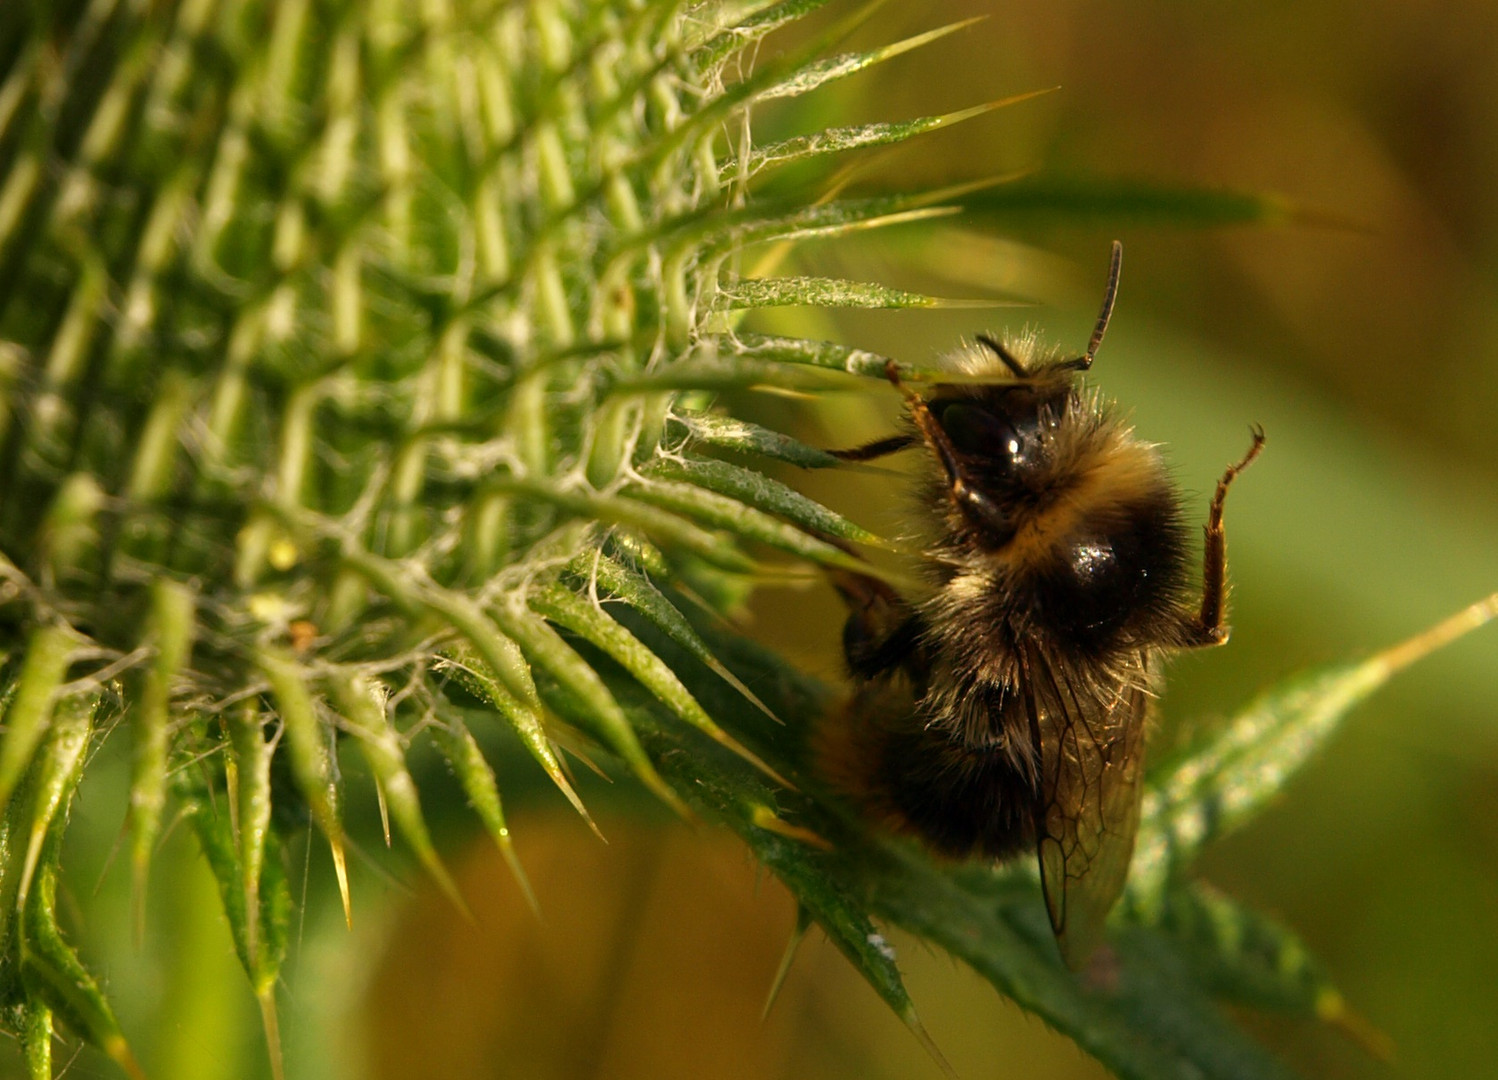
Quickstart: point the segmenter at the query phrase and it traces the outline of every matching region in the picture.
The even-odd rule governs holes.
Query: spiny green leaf
[[[766,88],[774,85],[804,65],[823,55],[831,45],[853,31],[868,18],[883,0],[872,0],[785,55],[775,57],[741,80],[724,87],[720,92],[710,96],[680,124],[647,148],[640,161],[648,167],[657,167],[684,144],[699,137],[754,99]],[[783,8],[786,13],[805,14],[807,3],[817,4],[819,0],[790,0]]]
[[[518,643],[533,665],[546,671],[570,689],[598,737],[620,756],[641,781],[670,807],[685,815],[685,807],[680,798],[662,779],[640,745],[638,737],[607,686],[596,671],[585,661],[545,622],[531,613],[500,604],[495,610],[495,617],[504,630]]]
[[[280,716],[284,721],[293,775],[331,849],[346,919],[352,926],[351,905],[346,868],[340,791],[330,743],[331,729],[320,717],[307,681],[308,673],[287,650],[274,647],[263,647],[258,651],[257,660],[271,686]]]
[[[17,907],[24,910],[33,876],[37,870],[44,846],[55,820],[65,814],[81,776],[84,757],[93,734],[95,714],[100,706],[98,694],[73,694],[58,701],[53,710],[44,741],[38,749],[32,764],[31,799],[27,841],[17,892]]]
[[[949,950],[1021,1006],[1038,1014],[1126,1080],[1150,1080],[1169,1076],[1240,1080],[1286,1080],[1290,1073],[1219,1013],[1184,970],[1171,970],[1173,956],[1166,950],[1122,947],[1116,986],[1091,990],[1063,966],[1036,886],[1023,875],[996,875],[979,867],[951,876],[912,856],[882,870],[874,882],[873,909],[882,916]]]
[[[73,695],[58,703],[52,726],[22,789],[31,796],[29,814],[11,807],[5,829],[7,841],[24,823],[29,840],[25,868],[19,875],[9,849],[0,874],[5,880],[6,909],[0,932],[8,956],[5,966],[19,973],[33,1030],[30,1039],[50,1027],[50,1019],[40,1013],[54,1014],[78,1034],[103,1050],[133,1078],[142,1076],[104,993],[60,933],[56,913],[56,886],[66,818],[82,772],[83,755],[91,735],[98,698],[93,695]],[[26,1054],[33,1067],[50,1056],[30,1045]],[[11,909],[19,909],[19,927],[10,922]]]
[[[1206,844],[1242,825],[1279,791],[1333,733],[1346,714],[1404,668],[1498,615],[1497,593],[1407,641],[1357,663],[1339,665],[1296,677],[1258,697],[1208,745],[1159,772],[1146,791],[1127,897],[1148,918],[1156,918],[1168,884]]]
[[[775,30],[798,21],[825,6],[828,0],[782,0],[778,2],[766,3],[761,0],[750,0],[743,13],[725,9],[723,23],[726,27],[694,50],[692,59],[701,69],[713,69],[727,58],[758,42]]]
[[[602,589],[621,600],[648,620],[672,641],[716,673],[755,706],[774,718],[767,708],[712,652],[678,609],[646,576],[600,552],[571,563],[571,569],[587,582],[595,582]]]
[[[988,110],[980,107],[942,115],[922,117],[903,122],[883,122],[826,129],[812,134],[797,136],[763,146],[753,151],[745,162],[728,161],[723,167],[723,180],[732,179],[736,173],[745,177],[752,177],[774,166],[839,154],[860,148],[896,144],[930,131],[959,122]]]
[[[188,586],[162,579],[151,586],[151,638],[157,654],[141,681],[135,728],[136,745],[130,796],[131,856],[136,908],[136,932],[139,937],[144,927],[144,902],[149,862],[165,804],[170,721],[169,706],[173,680],[187,661],[196,629],[194,592]]]
[[[1192,965],[1194,977],[1215,994],[1241,1004],[1290,1012],[1311,1019],[1336,1020],[1347,1013],[1345,1003],[1325,972],[1296,935],[1275,920],[1248,909],[1205,883],[1192,881],[1170,889],[1155,928],[1176,940]]]
[[[1039,95],[1049,91],[1036,91],[944,114],[923,117],[901,122],[886,122],[831,128],[812,134],[793,137],[755,149],[743,165],[731,160],[722,167],[725,182],[737,176],[753,177],[767,170],[783,165],[833,156],[857,149],[897,144],[928,132],[958,124],[995,110]]]
[[[660,222],[654,229],[632,237],[621,252],[659,242],[668,243],[673,251],[690,252],[694,256],[724,256],[752,244],[830,237],[865,230],[950,217],[959,211],[945,201],[948,194],[966,192],[966,188],[942,188],[905,195],[836,200],[806,205],[800,202],[769,201],[751,204],[740,209],[710,214],[698,212]]]
[[[763,511],[786,519],[810,533],[883,547],[889,546],[884,540],[790,488],[756,471],[720,461],[660,456],[641,468],[642,474],[657,479],[689,483],[737,500]]]
[[[266,741],[263,720],[258,704],[251,699],[230,710],[222,718],[229,735],[226,781],[237,808],[237,836],[238,888],[243,900],[246,971],[255,979],[267,969],[260,961],[261,949],[259,930],[262,879],[271,836],[272,795],[271,788],[271,761],[274,747]],[[257,983],[257,993],[265,989]]]
[[[825,200],[808,204],[800,200],[768,199],[738,209],[707,213],[696,211],[660,221],[653,229],[631,237],[619,248],[622,253],[659,241],[680,257],[689,253],[710,268],[717,262],[711,256],[725,257],[751,245],[840,236],[860,231],[953,217],[962,211],[963,200],[983,191],[1014,182],[1014,174],[1003,174],[901,194]]]
[[[883,378],[889,360],[882,355],[832,342],[741,332],[730,338],[716,338],[717,349],[724,354],[740,358],[810,366],[845,372],[852,375]]]
[[[1121,924],[1117,937],[1125,956],[1145,956],[1169,969],[1173,983],[1200,986],[1201,992],[1237,1005],[1287,1013],[1335,1027],[1375,1057],[1388,1062],[1394,1053],[1390,1038],[1353,1010],[1300,940],[1275,920],[1247,909],[1202,883],[1194,882],[1172,891],[1163,922],[1148,931]]]
[[[492,672],[488,663],[473,649],[458,648],[451,651],[442,667],[479,698],[494,708],[516,732],[525,747],[596,835],[602,838],[596,825],[575,791],[553,749],[538,712],[512,695]]]
[[[716,724],[667,665],[632,634],[598,607],[560,584],[553,584],[532,592],[528,600],[533,610],[586,640],[612,657],[681,719],[748,761],[782,786],[791,786],[756,755]]]
[[[720,358],[709,355],[690,355],[677,362],[615,380],[610,391],[619,396],[650,395],[679,390],[721,391],[747,389],[791,395],[850,389],[849,380],[832,370],[821,372],[807,368],[798,369],[790,365],[745,358]]]
[[[692,441],[715,447],[784,462],[806,468],[825,468],[840,465],[839,459],[824,450],[809,446],[785,434],[739,419],[707,413],[677,413],[670,418],[670,425],[679,426]]]
[[[435,615],[462,635],[488,668],[490,677],[499,679],[513,698],[532,711],[540,704],[525,659],[514,641],[504,635],[483,610],[480,604],[463,593],[443,588],[410,568],[366,552],[347,550],[342,554],[349,566],[368,579],[375,588],[404,607],[425,614]]]
[[[763,90],[757,97],[758,102],[802,95],[833,81],[850,76],[869,67],[933,42],[984,20],[988,16],[976,16],[921,33],[873,50],[849,53],[811,61],[780,82]]]
[[[721,287],[716,302],[718,309],[741,309],[782,306],[803,306],[881,309],[980,308],[1015,306],[1013,302],[992,300],[940,298],[873,283],[821,277],[784,277],[738,281],[735,285]]]
[[[21,965],[22,980],[31,998],[42,1004],[78,1034],[101,1049],[132,1078],[143,1080],[144,1074],[136,1062],[117,1020],[98,984],[60,934],[55,917],[55,865],[47,865],[39,874],[35,891],[26,909],[25,936]]]
[[[282,847],[275,829],[264,829],[257,857],[262,871],[254,890],[245,888],[246,874],[238,856],[244,845],[236,845],[231,819],[216,806],[209,790],[192,770],[180,770],[176,775],[176,792],[181,797],[207,863],[216,880],[237,953],[257,996],[273,994],[288,947],[292,901],[282,861]]]
[[[530,908],[539,915],[539,906],[532,888],[515,851],[512,837],[504,816],[500,795],[493,771],[471,733],[459,718],[449,716],[442,725],[433,730],[433,741],[449,763],[458,779],[470,804],[500,851],[516,880]]]
[[[627,488],[628,496],[686,515],[696,517],[712,525],[823,565],[834,566],[870,573],[869,565],[837,547],[742,502],[692,485],[656,480]]]
[[[494,490],[534,496],[584,518],[634,527],[667,548],[679,548],[725,570],[747,572],[754,570],[754,563],[735,547],[727,537],[704,530],[682,516],[643,504],[636,500],[601,494],[554,490],[523,480],[506,478],[491,481]]]
[[[387,714],[384,688],[365,675],[345,670],[332,677],[331,685],[340,713],[349,730],[358,737],[360,746],[377,782],[383,791],[396,824],[432,878],[460,911],[468,912],[460,893],[435,850],[421,810],[417,789],[405,762],[405,751]]]
[[[725,255],[758,243],[784,243],[819,238],[834,238],[860,232],[926,222],[952,217],[961,211],[952,206],[928,205],[932,200],[921,195],[906,198],[843,200],[783,212],[772,206],[710,221],[699,228],[667,233],[666,240],[679,247],[684,241],[704,256]]]
[[[47,624],[32,630],[26,645],[25,655],[5,716],[6,736],[0,747],[0,812],[5,809],[37,746],[45,734],[53,711],[55,694],[61,684],[77,645],[77,636],[66,626]]]

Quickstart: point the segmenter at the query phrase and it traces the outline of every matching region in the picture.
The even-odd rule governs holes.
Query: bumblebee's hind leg
[[[1244,457],[1228,468],[1218,483],[1205,528],[1203,567],[1203,590],[1199,611],[1185,617],[1182,626],[1182,647],[1207,647],[1226,643],[1229,631],[1222,623],[1227,591],[1226,574],[1226,540],[1223,519],[1225,499],[1230,486],[1241,472],[1253,462],[1264,446],[1265,436],[1261,427],[1252,428],[1252,444]]]

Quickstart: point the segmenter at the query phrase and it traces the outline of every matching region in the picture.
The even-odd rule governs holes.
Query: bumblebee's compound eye
[[[1032,463],[1035,456],[1037,433],[1033,426],[1026,424],[1019,425],[983,406],[961,402],[953,402],[940,411],[940,423],[955,448],[966,456],[986,462],[990,467],[997,466],[999,472],[1019,472]]]
[[[939,422],[954,446],[962,453],[976,457],[1011,457],[1022,448],[1014,428],[1007,420],[980,406],[958,402],[953,402],[940,409]]]

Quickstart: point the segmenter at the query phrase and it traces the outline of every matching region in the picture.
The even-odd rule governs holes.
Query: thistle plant
[[[561,748],[626,772],[680,814],[726,823],[775,875],[901,1017],[924,1038],[876,919],[907,927],[950,950],[1123,1076],[1269,1077],[1282,1068],[1210,1004],[1215,997],[1336,1019],[1341,1000],[1289,931],[1192,882],[1186,870],[1202,844],[1251,815],[1355,701],[1438,637],[1271,692],[1213,742],[1157,770],[1116,943],[1124,978],[1107,993],[1081,986],[1057,959],[1032,873],[938,867],[909,847],[869,837],[805,772],[801,737],[831,692],[697,611],[731,608],[758,579],[866,565],[851,551],[880,539],[742,461],[829,468],[834,458],[713,408],[713,391],[766,385],[814,390],[884,373],[885,358],[833,343],[749,333],[742,315],[764,305],[926,306],[937,301],[868,282],[745,274],[746,252],[896,223],[1080,205],[1209,221],[1274,217],[1272,200],[1194,193],[977,182],[939,190],[847,196],[835,174],[847,151],[901,141],[983,111],[821,131],[761,146],[749,135],[752,106],[815,91],[960,26],[861,53],[836,50],[865,12],[833,13],[797,45],[751,60],[767,35],[820,9],[822,0],[759,3],[254,0],[82,0],[0,6],[0,892],[0,1025],[20,1039],[32,1077],[49,1077],[55,1031],[98,1045],[132,1075],[141,1073],[99,982],[60,928],[57,898],[68,812],[99,744],[126,740],[132,764],[124,850],[143,918],[154,852],[173,817],[190,819],[275,1047],[277,989],[293,906],[283,852],[298,815],[310,816],[334,865],[347,912],[344,763],[362,759],[386,822],[461,906],[424,819],[422,801],[465,799],[521,880],[490,755],[504,730],[586,819]],[[451,780],[418,790],[408,758],[432,748],[449,763]],[[764,186],[793,163],[798,185]]]

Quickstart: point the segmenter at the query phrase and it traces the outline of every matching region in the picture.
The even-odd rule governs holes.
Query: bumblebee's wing
[[[1102,941],[1106,916],[1124,887],[1139,821],[1142,788],[1144,735],[1148,696],[1143,686],[1128,684],[1116,687],[1076,686],[1041,656],[1030,663],[1032,719],[1038,738],[1040,768],[1036,814],[1037,844],[1042,883],[1050,918],[1064,961],[1074,970],[1081,970]]]

